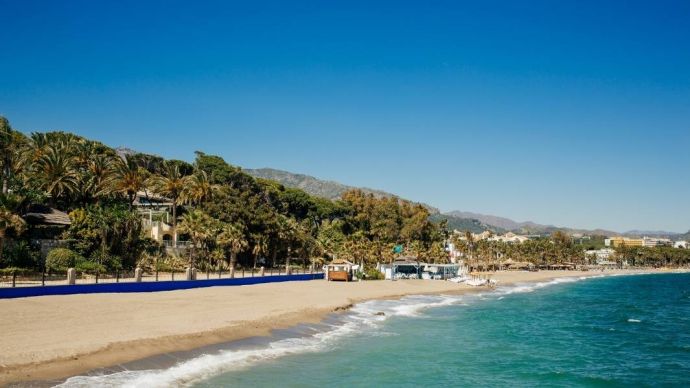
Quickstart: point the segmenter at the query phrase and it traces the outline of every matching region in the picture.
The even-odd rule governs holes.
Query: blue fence
[[[54,295],[86,294],[95,293],[116,293],[149,292],[168,291],[218,286],[233,286],[292,281],[302,281],[320,279],[324,278],[324,273],[316,273],[312,274],[282,275],[256,277],[178,281],[140,282],[64,285],[32,287],[0,288],[0,299]]]

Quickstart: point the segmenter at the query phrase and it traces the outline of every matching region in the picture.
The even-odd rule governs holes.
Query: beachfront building
[[[445,245],[445,249],[448,253],[449,254],[450,262],[454,264],[458,263],[462,260],[463,254],[453,243],[449,242],[448,241]]]
[[[605,245],[607,246],[618,247],[622,246],[631,247],[647,247],[668,246],[672,246],[672,240],[665,238],[654,238],[645,236],[641,238],[616,237],[612,237],[605,239]]]
[[[152,239],[161,243],[165,246],[167,250],[177,250],[184,249],[189,245],[188,241],[181,241],[177,233],[172,226],[172,200],[151,192],[140,191],[136,195],[133,204],[141,216],[144,230]]]
[[[589,260],[589,264],[597,266],[594,268],[616,268],[620,265],[614,260],[615,256],[615,250],[610,248],[605,248],[597,250],[589,250],[585,251],[585,257]],[[624,264],[627,265],[627,262]]]
[[[640,238],[616,237],[611,237],[606,239],[605,240],[605,246],[618,247],[622,246],[631,247],[640,247],[644,246],[644,240]]]
[[[593,250],[589,250],[585,251],[585,256],[594,262],[601,260],[607,260],[611,258],[615,253],[614,249],[608,248],[602,248],[604,249]]]
[[[647,247],[668,246],[672,246],[672,243],[673,244],[671,240],[666,238],[657,238],[643,237],[643,246]]]
[[[457,276],[458,272],[461,267],[461,264],[423,264],[421,270],[421,278],[427,280],[444,280],[452,278]]]
[[[416,257],[408,256],[404,256],[394,260],[391,264],[384,264],[379,267],[380,270],[386,280],[409,279],[419,279],[423,263],[419,262]]]

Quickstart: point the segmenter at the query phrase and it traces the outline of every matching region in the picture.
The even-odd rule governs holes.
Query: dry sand
[[[419,280],[340,283],[316,280],[228,287],[219,287],[151,293],[94,294],[37,297],[0,300],[0,385],[11,382],[66,377],[97,368],[109,366],[167,352],[184,350],[259,335],[268,335],[272,329],[288,327],[301,323],[320,321],[330,312],[347,309],[351,304],[367,299],[392,298],[415,294],[468,292],[477,288],[441,281],[425,281]],[[541,271],[537,272],[498,272],[492,276],[502,284],[539,281],[560,277],[596,275],[598,273],[570,271]]]

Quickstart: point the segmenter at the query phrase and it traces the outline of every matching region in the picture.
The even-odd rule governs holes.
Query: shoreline
[[[250,338],[270,336],[273,330],[286,329],[302,324],[320,323],[330,314],[345,311],[355,304],[374,299],[398,299],[405,296],[431,294],[457,294],[486,291],[485,287],[473,287],[442,281],[387,281],[336,283],[315,280],[307,282],[213,288],[155,293],[126,294],[77,295],[0,300],[0,311],[12,311],[0,321],[0,326],[7,338],[3,346],[9,345],[9,352],[0,355],[0,384],[34,381],[61,379],[94,370],[172,352],[190,351],[198,348]],[[499,286],[547,281],[559,278],[665,273],[674,273],[679,271],[651,270],[612,270],[603,272],[583,271],[551,271],[529,272],[508,271],[492,273],[492,278],[499,280]],[[116,313],[124,306],[154,312],[148,319],[137,314],[121,314],[118,319],[78,316],[90,312]],[[18,328],[5,318],[11,316],[27,319],[38,319],[43,314],[43,321]],[[67,317],[84,327],[63,327],[58,323],[61,317]],[[122,325],[129,325],[130,338],[118,341],[118,334],[123,332]],[[98,335],[99,331],[109,329],[116,333]],[[178,324],[173,322],[176,318],[184,321]],[[202,312],[193,306],[202,306]]]

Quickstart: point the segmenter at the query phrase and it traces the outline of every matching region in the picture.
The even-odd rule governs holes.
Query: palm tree
[[[112,159],[106,155],[96,154],[91,160],[88,166],[88,170],[91,177],[92,185],[92,191],[91,193],[94,198],[97,198],[109,195],[111,192],[112,171],[110,165]]]
[[[252,253],[254,256],[253,268],[256,268],[258,259],[261,255],[266,253],[268,250],[268,240],[266,236],[262,235],[256,235],[253,237],[254,245],[252,249]]]
[[[124,159],[119,158],[113,170],[113,181],[115,191],[123,193],[128,197],[129,209],[131,211],[136,194],[145,188],[147,177],[147,175],[144,170],[139,167],[134,158],[126,155]]]
[[[77,176],[72,159],[67,153],[65,149],[60,147],[49,146],[41,157],[36,162],[36,176],[39,187],[51,196],[50,202],[55,205],[58,198],[71,194],[77,185]]]
[[[84,207],[94,199],[98,199],[109,195],[112,191],[111,183],[112,177],[112,172],[111,167],[112,159],[106,155],[97,153],[90,156],[81,167],[78,172],[77,183],[74,190],[75,199],[80,201]]]
[[[20,151],[24,142],[24,136],[13,130],[10,125],[8,120],[4,117],[0,116],[0,163],[1,169],[0,174],[2,177],[2,194],[7,194],[9,190],[9,185],[11,177],[16,173],[20,163]]]
[[[476,245],[475,247],[474,237],[471,231],[467,230],[466,230],[464,234],[465,234],[465,239],[467,246],[467,250],[468,264],[471,268],[474,258],[474,252]]]
[[[183,192],[183,196],[184,202],[191,204],[199,204],[208,200],[213,196],[213,192],[218,188],[215,185],[211,184],[205,171],[201,170],[189,177],[189,180],[187,186]]]
[[[21,164],[29,167],[44,155],[48,147],[49,143],[48,136],[44,133],[31,133],[29,140],[23,147],[22,152]]]
[[[18,234],[22,233],[25,229],[25,222],[20,216],[16,214],[20,202],[21,202],[17,196],[9,194],[0,194],[0,259],[2,259],[5,238],[7,230],[12,229]]]
[[[217,244],[229,250],[231,255],[230,261],[231,277],[234,277],[234,271],[236,264],[237,254],[246,249],[248,244],[241,227],[233,224],[225,223],[221,226],[220,232],[217,237]]]
[[[189,234],[192,244],[189,264],[190,268],[194,268],[196,256],[198,254],[197,249],[201,248],[202,252],[206,246],[206,243],[210,238],[213,233],[213,219],[205,213],[199,210],[194,210],[183,215],[180,224],[179,229],[181,233]]]
[[[166,197],[172,201],[172,212],[173,242],[173,246],[176,246],[177,242],[177,208],[188,181],[188,177],[181,175],[178,165],[167,163],[164,168],[164,174],[160,176],[155,176],[151,182],[154,189],[157,193]]]
[[[283,241],[287,246],[286,271],[289,275],[290,271],[290,258],[292,251],[292,246],[296,239],[299,232],[299,224],[292,218],[280,215],[277,221],[278,231],[278,235],[279,239]]]

